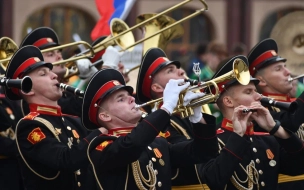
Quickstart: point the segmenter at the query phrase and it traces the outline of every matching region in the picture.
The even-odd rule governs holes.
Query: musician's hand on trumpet
[[[188,82],[184,83],[184,79],[180,79],[176,80],[174,79],[170,79],[168,83],[167,83],[163,93],[163,104],[161,108],[162,109],[166,110],[169,114],[172,114],[174,109],[176,108],[179,98],[179,94],[189,86],[191,84]]]
[[[193,100],[204,96],[205,94],[206,93],[199,92],[195,93],[191,91],[187,91],[184,97],[184,100],[183,105],[186,106]],[[196,106],[198,107],[193,108],[194,114],[189,117],[190,122],[193,123],[197,123],[201,121],[203,117],[201,110],[202,110],[201,106]]]
[[[93,64],[90,61],[90,60],[83,58],[85,59],[80,59],[76,61],[76,64],[79,71],[79,78],[84,79],[90,78],[92,76],[98,71],[96,67],[95,66],[89,67]]]

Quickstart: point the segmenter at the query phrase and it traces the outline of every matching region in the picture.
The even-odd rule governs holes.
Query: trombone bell
[[[112,36],[114,37],[118,36],[123,32],[127,30],[129,30],[129,28],[127,24],[121,20],[116,18],[115,18],[111,20],[110,26]],[[120,46],[124,51],[126,47],[130,46],[135,43],[135,41],[133,33],[130,31],[122,35],[120,36],[122,37],[116,38],[114,39],[115,43]],[[127,50],[130,51],[131,51],[135,48],[133,47],[132,47]]]
[[[1,39],[0,37],[0,64],[4,71],[5,71],[9,61],[12,56],[18,49],[18,47],[14,41],[10,38],[6,37],[2,37]]]

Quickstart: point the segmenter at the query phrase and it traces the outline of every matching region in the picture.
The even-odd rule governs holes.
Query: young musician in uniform
[[[79,119],[75,116],[63,114],[60,107],[57,102],[62,95],[62,91],[58,87],[59,82],[56,74],[52,72],[53,64],[44,62],[43,57],[39,49],[34,46],[26,46],[19,49],[13,56],[9,63],[6,73],[6,77],[10,79],[22,78],[25,76],[30,76],[33,84],[31,92],[25,93],[15,88],[6,88],[5,92],[7,97],[12,100],[18,100],[22,98],[28,103],[30,109],[30,113],[20,120],[16,127],[16,140],[18,151],[20,155],[19,160],[21,171],[23,175],[24,183],[26,189],[89,189],[92,182],[86,182],[90,179],[87,170],[88,172],[89,161],[86,153],[90,140],[101,134],[100,130],[94,130],[87,136],[87,132],[81,124]]]
[[[170,80],[166,86],[164,92],[163,104],[160,109],[152,113],[140,122],[142,112],[138,109],[132,96],[133,88],[129,86],[125,86],[125,82],[120,72],[113,69],[105,69],[96,73],[90,81],[85,92],[84,98],[82,122],[89,129],[95,129],[102,126],[108,129],[108,135],[102,135],[94,139],[89,146],[90,158],[98,184],[100,189],[119,189],[171,189],[171,167],[177,167],[181,165],[192,165],[195,163],[205,162],[217,154],[217,141],[215,132],[215,123],[208,123],[208,118],[201,117],[193,126],[194,139],[173,145],[168,143],[166,139],[159,134],[165,131],[170,121],[170,116],[177,105],[179,93],[188,87],[190,83],[180,84],[185,82],[183,79],[175,80]],[[188,92],[188,101],[192,100],[192,93]]]
[[[260,81],[251,77],[249,85],[241,85],[236,79],[226,80],[218,84],[220,95],[216,102],[225,117],[218,131],[218,138],[221,151],[217,158],[213,159],[204,165],[202,175],[208,185],[212,189],[277,189],[278,185],[278,174],[283,173],[293,175],[304,173],[304,165],[301,163],[304,155],[304,149],[303,142],[292,132],[283,128],[278,120],[274,120],[267,108],[263,107],[259,101],[261,97],[256,91],[255,85]],[[244,61],[247,65],[248,62],[245,56],[236,56],[227,61],[225,65],[217,71],[213,78],[218,77],[231,71],[234,61]],[[267,132],[254,132],[253,122],[254,121]]]
[[[41,50],[44,50],[53,47],[59,46],[59,40],[57,35],[55,31],[48,27],[39,27],[30,32],[23,40],[20,45],[20,48],[27,45],[32,45],[37,47]],[[81,109],[82,99],[68,92],[64,92],[63,97],[59,99],[59,103],[64,113],[73,114],[71,115],[81,116]],[[79,73],[79,77],[83,79],[89,78],[98,70],[94,66],[90,68],[91,62],[87,59],[80,59],[75,61],[80,74]],[[52,63],[57,62],[63,60],[60,48],[59,50],[55,50],[42,53],[45,62]],[[58,80],[60,83],[64,83],[66,79],[64,78],[69,74],[69,70],[63,64],[58,65],[53,65],[53,72],[58,76]],[[29,111],[28,106],[23,104],[23,109],[25,116]]]
[[[274,118],[279,120],[284,128],[287,128],[294,132],[303,140],[304,138],[304,133],[303,126],[304,121],[303,117],[304,107],[304,93],[302,93],[298,99],[292,99],[289,97],[289,93],[292,89],[292,81],[288,81],[291,77],[290,72],[286,66],[286,59],[279,56],[278,53],[278,48],[276,42],[272,39],[265,39],[260,42],[252,49],[248,55],[249,67],[250,72],[252,76],[260,80],[260,82],[257,87],[258,91],[264,95],[277,101],[285,102],[289,102],[296,101],[298,104],[298,108],[294,114],[289,113],[273,107],[269,107]],[[284,176],[280,176],[286,181],[293,181],[297,180],[299,182],[291,182],[294,184],[294,188],[304,188],[304,175],[293,178],[288,177]],[[288,183],[280,184],[280,188],[285,189],[293,189]]]
[[[138,99],[141,103],[145,103],[151,100],[155,99],[162,98],[166,84],[168,83],[170,79],[184,79],[184,71],[180,67],[180,61],[170,61],[167,57],[165,53],[159,48],[151,48],[145,54],[139,71],[137,83],[137,95]],[[194,138],[193,127],[192,123],[198,121],[196,120],[200,118],[191,117],[190,120],[186,117],[185,119],[181,118],[179,114],[175,114],[170,117],[170,123],[168,126],[167,131],[164,135],[168,141],[173,144],[180,142],[186,141]],[[197,189],[202,189],[202,182],[198,175],[197,169],[197,165],[188,165],[187,167],[183,167],[176,169],[172,170],[172,179],[173,189],[179,187],[183,186],[192,185],[191,187]],[[195,115],[200,116],[201,114],[201,106],[195,108]],[[215,122],[215,118],[207,114],[204,114],[204,118],[208,118],[214,122]]]

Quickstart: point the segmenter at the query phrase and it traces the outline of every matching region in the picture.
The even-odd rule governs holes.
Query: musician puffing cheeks
[[[224,118],[218,131],[218,138],[221,150],[217,158],[213,159],[206,164],[201,171],[202,176],[205,180],[208,186],[212,189],[276,189],[278,185],[278,174],[281,173],[289,175],[296,175],[304,173],[304,167],[301,160],[304,158],[304,151],[303,142],[289,130],[285,129],[281,126],[279,121],[273,119],[269,111],[260,104],[260,96],[256,91],[256,86],[259,81],[254,78],[250,78],[250,83],[245,86],[241,85],[236,79],[219,83],[220,95],[216,102],[223,114]],[[216,72],[213,78],[220,76],[230,71],[235,60],[238,59],[243,61],[248,64],[246,57],[242,56],[237,56],[225,61],[225,63],[223,67]],[[254,121],[267,132],[255,132],[252,121]],[[245,114],[244,110],[251,110]]]

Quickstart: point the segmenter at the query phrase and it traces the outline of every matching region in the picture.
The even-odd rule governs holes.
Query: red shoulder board
[[[220,129],[219,129],[216,131],[217,135],[225,132],[223,131],[225,130]]]
[[[28,120],[32,120],[40,114],[37,112],[30,112],[30,113],[23,118],[23,119]]]
[[[112,143],[113,143],[113,140],[107,140],[109,141],[104,141],[98,145],[95,149],[99,151],[101,151],[107,146]]]
[[[29,134],[27,138],[27,140],[33,144],[35,144],[46,138],[45,134],[43,133],[39,127],[38,127],[34,129],[29,133]]]
[[[160,131],[160,134],[159,132],[158,137],[160,137],[167,138],[171,136],[169,135],[171,135],[169,131],[167,131],[164,133]]]

